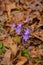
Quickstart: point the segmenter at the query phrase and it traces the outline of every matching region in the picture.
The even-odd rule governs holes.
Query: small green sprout
[[[0,50],[0,55],[3,53],[1,49]]]
[[[6,51],[4,46],[3,45],[2,52],[5,53],[5,51]]]
[[[4,46],[1,40],[0,42],[0,55],[6,51]]]
[[[0,40],[0,50],[3,46],[3,44]]]
[[[28,53],[26,49],[22,49],[24,50],[21,50],[21,55],[25,57],[30,58],[30,54]]]
[[[39,63],[39,59],[37,58],[35,58],[34,61],[37,65]]]

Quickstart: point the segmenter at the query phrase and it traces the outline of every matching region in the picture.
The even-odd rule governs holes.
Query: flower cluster
[[[15,24],[12,24],[12,28],[16,28],[16,30],[15,30],[18,35],[20,35],[22,26],[22,25],[21,21],[19,24],[18,22],[17,28]],[[23,40],[27,41],[29,39],[30,29],[25,29],[23,35],[22,36]],[[27,18],[25,21],[26,22],[28,22]]]

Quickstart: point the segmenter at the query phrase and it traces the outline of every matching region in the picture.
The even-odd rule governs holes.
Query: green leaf
[[[22,49],[24,50],[21,50],[21,55],[25,57],[30,58],[30,54],[28,53],[26,49]]]
[[[29,54],[26,53],[22,56],[29,58],[30,57]]]
[[[1,49],[0,50],[0,55],[3,53]]]
[[[6,51],[4,46],[1,40],[0,43],[0,54],[4,53]]]
[[[4,53],[6,51],[4,46],[3,45],[2,52]]]
[[[0,40],[0,50],[3,46],[3,44]]]
[[[39,59],[37,58],[35,58],[34,61],[37,65],[39,63]]]

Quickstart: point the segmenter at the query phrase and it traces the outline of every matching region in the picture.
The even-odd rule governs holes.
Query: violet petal
[[[26,35],[23,35],[23,39],[26,41],[30,38]]]
[[[24,29],[24,34],[26,35],[30,34],[30,29],[26,29],[25,31]]]
[[[17,27],[18,27],[18,28],[22,26],[22,23],[19,23]]]
[[[28,19],[27,19],[23,22],[28,23]]]
[[[14,24],[12,24],[12,28],[15,28],[17,26]]]
[[[21,29],[16,29],[16,31],[19,35],[21,31]]]
[[[19,35],[21,31],[21,28],[22,24],[20,23],[19,23],[16,29],[16,31]]]

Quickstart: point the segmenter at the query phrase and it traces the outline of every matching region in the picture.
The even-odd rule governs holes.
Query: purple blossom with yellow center
[[[25,31],[24,29],[23,40],[27,41],[29,39],[30,29],[26,29]]]
[[[22,23],[19,23],[16,29],[17,34],[19,35],[21,31]]]

